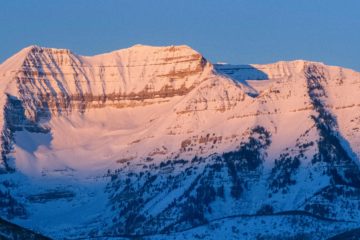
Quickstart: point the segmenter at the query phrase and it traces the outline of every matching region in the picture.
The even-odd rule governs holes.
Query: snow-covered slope
[[[292,231],[296,236],[300,234],[319,239],[350,230],[360,221],[360,173],[359,166],[360,146],[360,99],[356,97],[360,92],[360,74],[351,70],[302,60],[261,65],[243,65],[211,64],[201,54],[186,46],[156,47],[137,45],[130,48],[90,57],[79,56],[66,49],[54,49],[32,46],[24,49],[0,65],[0,106],[4,110],[0,112],[2,165],[0,192],[5,200],[1,204],[1,215],[17,223],[56,238],[76,236],[123,236],[174,237],[183,238],[204,234],[214,228],[226,232],[220,222],[225,220],[230,228],[236,221],[247,222],[247,218],[255,219],[248,222],[252,230],[232,228],[234,239],[244,234],[280,237],[287,233],[293,223],[307,225],[304,231]],[[282,225],[277,229],[261,232],[256,219]]]
[[[46,168],[46,162],[50,159],[59,158],[50,164],[60,166],[65,159],[67,167],[92,167],[92,161],[103,169],[106,165],[127,159],[152,157],[164,159],[179,153],[182,137],[172,137],[181,134],[186,135],[198,125],[198,120],[186,117],[187,113],[209,109],[220,112],[235,105],[245,97],[243,87],[226,78],[215,75],[211,64],[195,51],[185,46],[159,47],[137,46],[93,57],[83,57],[72,54],[69,50],[47,49],[34,46],[26,48],[2,65],[4,87],[3,104],[8,122],[3,131],[5,136],[9,129],[15,128],[14,136],[4,140],[3,155],[5,161],[13,142],[18,137],[17,146],[23,146],[16,151],[17,164],[29,166],[23,161],[29,161],[35,156],[30,168]],[[79,159],[86,159],[86,163],[75,163],[66,155],[73,154],[72,150],[85,145],[97,149],[98,154],[93,151],[76,151]],[[16,133],[16,128],[25,128],[35,132],[42,132],[40,139],[37,134]],[[28,151],[28,149],[36,150],[37,145],[43,147],[37,151]],[[157,140],[168,144],[158,145]],[[123,143],[108,144],[120,141]],[[94,137],[101,141],[93,141]],[[36,139],[31,141],[33,134]],[[183,121],[190,121],[186,125]],[[30,142],[32,146],[26,146]],[[16,64],[22,62],[21,66]]]

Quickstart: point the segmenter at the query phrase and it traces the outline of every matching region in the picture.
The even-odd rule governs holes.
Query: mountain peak
[[[131,54],[132,56],[136,56],[141,58],[143,57],[147,58],[153,56],[162,59],[160,58],[167,57],[165,58],[182,57],[180,56],[187,57],[196,56],[202,58],[204,57],[197,51],[190,47],[186,45],[180,45],[158,46],[137,44],[130,47],[121,49],[106,53],[93,56],[89,56],[88,58],[103,58],[104,56],[108,57],[112,55],[125,54]]]
[[[194,49],[187,45],[174,45],[158,46],[152,45],[140,44],[136,44],[132,46],[127,49],[142,49],[140,48],[146,49],[144,48],[150,49],[167,50],[190,50],[195,51]]]
[[[36,45],[31,45],[29,46],[24,48],[3,62],[0,66],[0,71],[4,73],[5,72],[17,71],[23,67],[29,59],[33,59],[40,54],[44,54],[48,57],[56,55],[69,55],[73,53],[68,49],[52,48],[43,47]]]
[[[25,49],[29,49],[29,52],[36,53],[40,53],[44,52],[52,54],[69,54],[72,52],[69,49],[57,48],[42,47],[37,45],[32,45],[28,47]]]
[[[59,53],[66,53],[68,54],[72,52],[68,49],[60,48],[56,48],[44,47],[37,45],[29,45],[21,50],[16,54],[15,55],[19,54],[23,55],[27,55],[33,53],[40,53],[44,52],[56,54]]]

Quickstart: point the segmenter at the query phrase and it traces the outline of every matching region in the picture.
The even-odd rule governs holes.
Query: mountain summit
[[[301,60],[260,65],[256,64],[246,65],[212,64],[196,51],[187,46],[157,47],[137,45],[129,48],[94,56],[80,56],[69,50],[29,46],[0,65],[0,107],[1,140],[0,217],[24,227],[39,231],[44,235],[59,239],[77,237],[145,237],[151,239],[187,239],[199,237],[206,239],[218,239],[230,235],[235,239],[274,238],[290,238],[325,239],[356,228],[360,221],[360,172],[359,165],[360,147],[360,99],[356,97],[360,92],[360,73],[349,69]]]

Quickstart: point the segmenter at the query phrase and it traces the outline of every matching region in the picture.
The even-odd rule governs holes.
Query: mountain
[[[201,238],[206,239],[279,239],[324,239],[357,230],[360,220],[360,171],[359,166],[360,146],[360,99],[356,97],[360,92],[360,73],[349,69],[301,60],[261,65],[212,64],[196,51],[187,46],[157,47],[137,45],[129,48],[90,57],[77,55],[69,50],[31,46],[22,50],[0,65],[1,92],[0,97],[2,135],[1,139],[0,216],[12,222],[56,239],[85,237],[171,239]]]

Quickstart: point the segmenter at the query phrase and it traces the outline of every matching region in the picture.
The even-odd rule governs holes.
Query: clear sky
[[[303,59],[324,62],[328,64],[345,66],[360,71],[360,0],[197,0],[60,0],[0,0],[0,62],[26,46],[34,44],[47,47],[68,48],[81,55],[92,55],[128,47],[135,44],[160,45],[168,45],[187,44],[200,52],[212,62],[221,61],[235,64],[258,63],[267,63],[280,60]]]

